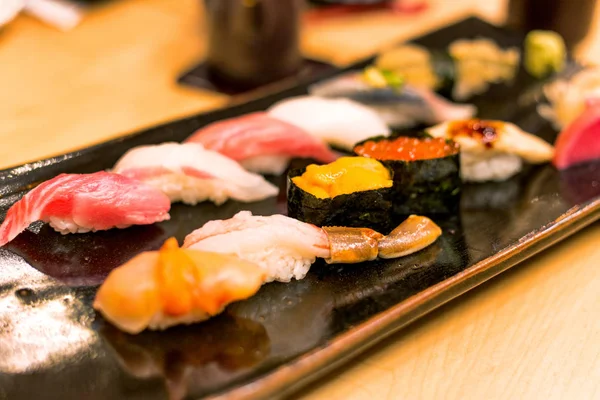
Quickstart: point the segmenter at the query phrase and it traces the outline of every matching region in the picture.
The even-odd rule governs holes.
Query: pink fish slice
[[[161,192],[141,182],[117,174],[105,172],[99,172],[91,174],[62,174],[37,186],[9,209],[5,219],[0,227],[0,247],[12,240],[33,222],[41,220],[50,224],[54,229],[63,234],[72,233],[79,233],[155,223],[169,219],[170,199]]]
[[[337,157],[322,140],[311,135],[302,129],[286,122],[270,117],[266,112],[257,112],[239,117],[213,123],[199,130],[188,138],[185,142],[193,142],[202,144],[206,149],[216,151],[239,162],[245,168],[253,172],[277,175],[283,173],[291,158],[311,158],[323,163],[333,162]]]

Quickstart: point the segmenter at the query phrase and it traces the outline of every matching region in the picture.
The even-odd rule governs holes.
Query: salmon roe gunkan
[[[362,156],[372,158],[379,160],[394,160],[411,161],[441,158],[458,153],[459,147],[457,143],[441,138],[427,138],[423,139],[406,137],[400,137],[392,140],[368,141],[354,148],[355,153]]]

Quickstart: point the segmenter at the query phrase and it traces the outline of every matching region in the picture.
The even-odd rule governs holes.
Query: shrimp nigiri
[[[154,188],[143,183],[120,175],[104,172],[90,174],[62,174],[37,186],[9,209],[5,219],[0,227],[0,247],[12,240],[33,222],[40,220],[48,223],[56,230],[63,234],[72,233],[80,233],[154,223],[169,219],[170,202],[167,196]]]
[[[193,205],[209,199],[219,206],[229,198],[244,202],[259,201],[278,194],[278,188],[267,181],[261,176],[247,171],[235,161],[214,151],[206,150],[201,144],[195,143],[180,144],[171,142],[157,145],[140,146],[132,149],[122,156],[113,168],[113,172],[140,180],[161,190],[174,202],[179,201]]]
[[[387,236],[367,228],[333,227],[321,228],[283,215],[261,216],[254,216],[248,211],[241,211],[231,219],[210,221],[186,237],[183,247],[188,248],[236,255],[246,260],[256,263],[267,273],[267,281],[289,282],[292,278],[303,279],[317,258],[323,258],[329,263],[356,263],[373,260],[378,257],[385,258],[394,258],[407,255],[423,249],[434,242],[441,234],[440,228],[432,221],[426,217],[412,216]]]
[[[99,289],[94,302],[94,308],[119,329],[135,335],[145,329],[164,329],[177,324],[188,324],[205,320],[221,312],[227,304],[250,297],[255,294],[264,282],[265,274],[259,267],[252,263],[233,256],[179,248],[175,238],[168,239],[159,251],[144,252],[112,271]]]
[[[302,129],[290,124],[271,117],[266,112],[257,112],[252,114],[213,123],[201,129],[188,138],[185,142],[199,143],[209,150],[216,151],[239,162],[243,167],[252,172],[279,175],[283,173],[291,158],[312,158],[325,164],[334,161],[337,157],[322,140],[312,136]]]

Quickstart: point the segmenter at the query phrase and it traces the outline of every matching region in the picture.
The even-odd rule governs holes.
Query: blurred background
[[[577,58],[591,62],[600,62],[599,18],[595,0],[562,1],[558,0],[349,0],[345,1],[263,0],[82,0],[77,2],[50,0],[0,0],[0,20],[4,24],[0,31],[0,79],[2,102],[0,117],[4,124],[0,133],[4,145],[0,149],[0,168],[40,158],[106,140],[140,128],[225,105],[231,99],[221,94],[177,84],[178,77],[203,61],[208,53],[210,59],[239,66],[252,58],[238,56],[245,50],[258,56],[231,32],[253,40],[262,32],[272,29],[282,32],[277,43],[285,45],[277,50],[271,42],[264,58],[276,53],[280,71],[272,71],[275,75],[294,68],[300,56],[340,66],[368,57],[388,46],[421,35],[473,14],[499,25],[506,25],[525,30],[540,28],[558,30],[565,38],[569,48]],[[260,16],[235,12],[254,4],[265,6]],[[28,140],[32,132],[42,132],[47,140],[41,142]],[[232,43],[243,43],[235,49]]]

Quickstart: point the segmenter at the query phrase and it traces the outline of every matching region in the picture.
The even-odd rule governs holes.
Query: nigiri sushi
[[[520,51],[516,48],[508,48],[504,49],[498,46],[493,40],[484,38],[472,39],[474,40],[463,39],[455,41],[449,46],[448,51],[454,62],[455,82],[452,93],[452,97],[460,101],[477,94],[485,93],[491,83],[505,83],[513,80],[518,70],[520,63]]]
[[[279,175],[284,172],[291,158],[311,158],[323,163],[327,163],[336,159],[336,155],[332,152],[322,140],[312,136],[300,128],[280,120],[271,117],[264,112],[257,112],[252,114],[213,123],[196,132],[185,141],[189,143],[199,143],[209,150],[216,151],[238,162],[249,171],[268,174]]]
[[[188,248],[236,255],[261,267],[267,274],[266,281],[289,282],[292,278],[303,279],[317,258],[323,258],[329,263],[356,263],[373,260],[378,257],[380,250],[383,257],[390,258],[407,255],[420,250],[434,242],[441,234],[441,229],[426,217],[412,216],[387,237],[369,228],[329,227],[322,228],[281,215],[263,216],[254,216],[248,211],[241,211],[231,219],[210,221],[186,237],[183,248]]]
[[[406,83],[417,87],[434,91],[451,91],[453,99],[461,101],[486,91],[491,83],[505,83],[513,80],[518,70],[520,61],[520,51],[516,48],[502,48],[492,40],[484,38],[457,40],[450,44],[447,52],[433,51],[422,46],[411,44],[405,44],[385,51],[376,59],[375,64],[378,68],[395,72],[403,77]]]
[[[553,163],[557,169],[561,170],[566,169],[574,165],[585,163],[600,159],[600,102],[588,105],[582,114],[569,124],[560,132],[556,141],[556,151]]]
[[[227,304],[239,300],[245,299],[255,294],[264,282],[265,274],[259,267],[252,263],[233,256],[179,248],[175,239],[168,239],[159,251],[144,252],[112,271],[98,290],[93,306],[108,320],[122,330],[132,334],[138,333],[146,329],[164,329],[177,324],[188,324],[205,320],[221,312]]]
[[[167,196],[154,188],[143,183],[120,175],[106,172],[99,172],[91,174],[62,174],[37,186],[9,209],[0,229],[0,247],[12,240],[33,222],[40,221],[48,222],[53,228],[63,234],[72,233],[79,233],[155,223],[169,219],[170,202]]]
[[[376,112],[361,104],[348,99],[331,99],[314,96],[301,96],[284,100],[273,105],[268,111],[270,116],[299,127],[316,137],[340,149],[351,151],[355,144],[373,136],[389,136],[391,132],[385,122]]]
[[[543,163],[552,160],[554,153],[554,147],[535,135],[525,132],[510,122],[481,120],[467,120],[447,122],[427,129],[426,132],[433,137],[451,139],[459,143],[461,150],[461,176],[464,181],[500,181],[505,180],[521,171],[523,160],[533,164]]]
[[[540,104],[537,111],[545,118],[552,122],[556,129],[560,130],[566,127],[580,116],[586,109],[589,104],[600,101],[600,67],[595,67],[591,68],[587,68],[566,79],[558,79],[544,86],[544,94],[550,104]]]
[[[462,119],[468,119],[474,116],[477,110],[475,106],[467,104],[455,104],[438,95],[432,91],[407,84],[397,88],[392,87],[386,84],[374,86],[369,81],[365,74],[358,72],[352,72],[312,86],[309,90],[312,95],[334,98],[348,98],[365,105],[377,112],[387,124],[396,128],[407,128],[421,124],[432,125],[451,120]],[[371,67],[368,71],[371,75],[377,73],[377,69]]]
[[[247,171],[235,161],[219,153],[205,149],[200,143],[189,143],[181,144],[172,142],[155,145],[141,146],[132,149],[123,155],[113,168],[113,172],[140,180],[162,191],[174,202],[179,201],[193,205],[209,199],[219,206],[229,198],[244,202],[259,201],[278,194],[278,188],[267,181],[261,176]]]

